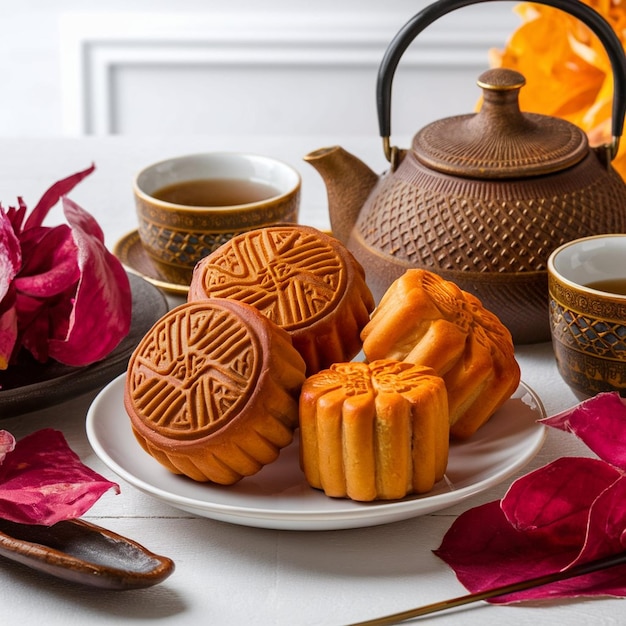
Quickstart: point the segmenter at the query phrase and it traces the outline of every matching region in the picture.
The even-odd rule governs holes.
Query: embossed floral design
[[[162,318],[143,339],[134,357],[136,365],[128,374],[128,387],[136,408],[143,418],[174,439],[186,439],[214,432],[228,423],[249,399],[260,365],[254,349],[254,338],[246,326],[227,309],[200,306],[176,308],[177,313]]]
[[[320,240],[316,233],[305,233],[289,227],[282,229],[277,227],[272,229],[260,229],[232,240],[229,247],[205,267],[203,278],[203,291],[213,297],[233,297],[250,304],[265,314],[268,318],[289,330],[308,325],[324,316],[342,295],[346,280],[345,272],[340,259],[331,246]]]

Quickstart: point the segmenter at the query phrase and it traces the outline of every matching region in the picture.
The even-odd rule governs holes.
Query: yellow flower
[[[521,110],[564,118],[583,129],[588,136],[592,146],[610,142],[613,93],[613,80],[610,62],[602,44],[592,31],[576,18],[560,10],[551,7],[525,2],[514,7],[523,22],[511,36],[504,49],[490,51],[490,64],[494,67],[505,67],[517,70],[525,76],[527,83],[520,93]],[[626,0],[581,0],[602,15],[613,28],[623,45],[626,45]],[[626,141],[622,141],[620,149],[613,165],[626,181]]]

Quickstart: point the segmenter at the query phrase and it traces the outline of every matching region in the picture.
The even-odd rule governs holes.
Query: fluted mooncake
[[[380,360],[368,364],[356,362],[341,363],[307,378],[303,386],[300,399],[300,445],[301,465],[308,483],[332,497],[345,497],[360,501],[399,499],[411,493],[426,493],[443,477],[447,466],[449,446],[449,418],[445,383],[429,368],[388,360]]]
[[[367,322],[374,307],[373,297],[366,284],[363,268],[340,241],[314,228],[297,225],[283,225],[263,228],[240,234],[200,261],[194,270],[187,301],[196,301],[210,297],[232,298],[252,305],[290,334],[294,345],[305,361],[308,376],[337,362],[350,361],[361,349],[360,332]]]
[[[430,367],[445,380],[448,393],[452,436],[461,439],[471,436],[512,394],[520,382],[520,369],[515,357],[511,334],[496,315],[484,308],[479,299],[433,273],[422,269],[410,269],[389,287],[362,333],[363,351],[368,360],[392,358]]]
[[[280,450],[291,442],[298,423],[298,397],[305,375],[305,365],[287,333],[249,305],[231,300],[211,299],[201,302],[183,304],[164,315],[144,337],[130,358],[126,380],[124,402],[135,436],[144,449],[170,471],[201,481],[230,484],[256,472],[276,459]]]

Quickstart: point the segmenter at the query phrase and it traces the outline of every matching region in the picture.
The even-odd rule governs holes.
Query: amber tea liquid
[[[208,207],[232,206],[257,202],[271,198],[280,194],[279,190],[267,184],[243,179],[219,179],[202,179],[183,181],[164,186],[150,195],[155,198],[167,202],[185,206]]]
[[[607,279],[586,284],[585,286],[599,291],[626,296],[626,278],[616,278],[614,279]]]

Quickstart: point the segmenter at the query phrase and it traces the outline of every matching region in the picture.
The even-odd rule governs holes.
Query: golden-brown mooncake
[[[308,378],[303,385],[300,400],[300,451],[301,465],[308,483],[331,497],[345,497],[359,501],[398,499],[412,493],[427,493],[444,476],[448,461],[449,439],[449,417],[445,384],[430,368],[389,360],[368,363],[353,362],[336,364]]]
[[[496,315],[484,308],[479,299],[434,273],[420,269],[409,269],[390,286],[362,332],[363,352],[368,360],[392,358],[430,367],[445,380],[448,395],[452,436],[461,439],[471,436],[515,392],[520,380],[520,369],[515,357],[511,334]]]
[[[351,360],[361,349],[360,332],[367,322],[374,307],[373,297],[366,283],[363,269],[343,244],[333,237],[311,227],[296,225],[279,225],[253,230],[236,236],[199,262],[194,271],[187,301],[196,301],[210,297],[233,298],[252,305],[290,334],[294,345],[305,361],[308,376],[334,363]]]
[[[256,472],[277,458],[280,450],[291,442],[298,423],[298,397],[305,375],[305,365],[286,332],[250,306],[234,300],[211,299],[200,302],[183,304],[164,315],[144,337],[130,358],[126,379],[124,402],[135,436],[145,450],[170,471],[201,481],[230,484]]]

